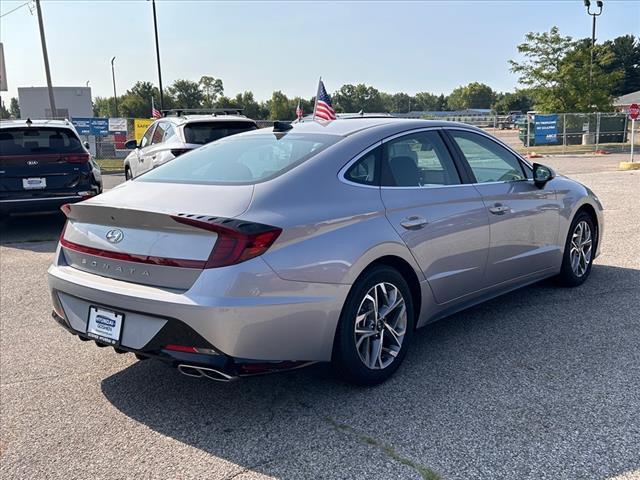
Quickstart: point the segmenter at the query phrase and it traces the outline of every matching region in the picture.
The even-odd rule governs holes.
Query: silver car
[[[578,286],[587,279],[600,246],[603,229],[602,205],[589,189],[538,164],[532,165],[504,144],[479,129],[455,123],[387,118],[354,118],[325,123],[308,121],[245,133],[215,141],[90,200],[62,208],[68,217],[49,275],[55,319],[73,334],[123,352],[166,360],[187,375],[225,380],[331,360],[339,373],[355,383],[374,384],[386,380],[401,364],[415,329],[463,309],[548,277],[556,277],[561,285]]]
[[[130,140],[125,143],[125,147],[131,151],[124,160],[123,165],[126,180],[131,179],[172,160],[182,154],[208,143],[230,135],[257,129],[257,122],[242,115],[238,109],[214,109],[211,114],[191,114],[189,110],[181,110],[167,111],[169,115],[153,122],[147,129],[138,143],[135,139]]]

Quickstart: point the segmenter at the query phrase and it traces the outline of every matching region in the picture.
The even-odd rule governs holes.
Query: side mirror
[[[135,149],[138,147],[137,142],[135,139],[130,139],[132,140],[129,140],[124,143],[124,147],[127,149],[131,149],[129,150]]]
[[[88,141],[84,141],[86,142],[83,142],[83,146],[88,150],[90,149],[90,145]]]
[[[549,167],[540,164],[534,163],[533,166],[533,178],[534,182],[537,187],[541,188],[549,181],[555,178],[556,174],[554,170]]]

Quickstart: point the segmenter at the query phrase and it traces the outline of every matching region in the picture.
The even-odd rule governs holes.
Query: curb
[[[620,162],[619,166],[619,170],[627,171],[628,170],[640,170],[640,162]]]

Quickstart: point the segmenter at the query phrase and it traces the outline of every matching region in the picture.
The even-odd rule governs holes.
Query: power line
[[[0,18],[2,18],[14,12],[23,7],[28,5],[31,1],[31,0],[28,1],[18,6],[11,10],[0,15]]]

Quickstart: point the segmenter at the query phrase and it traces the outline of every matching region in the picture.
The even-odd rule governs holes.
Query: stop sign
[[[633,103],[629,108],[629,115],[632,120],[633,120],[637,119],[640,114],[640,109],[638,105],[638,104]]]

